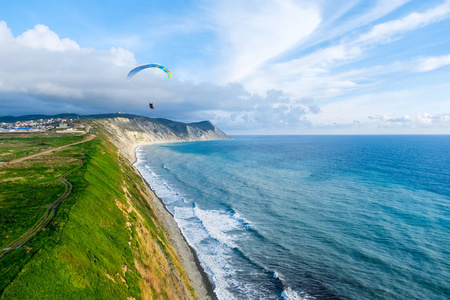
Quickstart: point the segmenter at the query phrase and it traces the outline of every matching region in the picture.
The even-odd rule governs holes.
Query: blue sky
[[[229,134],[343,134],[450,133],[450,6],[449,0],[337,0],[305,1],[284,0],[152,1],[130,0],[124,1],[0,1],[0,115],[49,114],[67,111],[84,114],[122,111],[154,117],[161,117],[188,122],[209,119]],[[156,70],[145,70],[127,82],[126,75],[131,68],[146,63],[160,63],[172,70],[171,80]],[[156,110],[148,110],[148,101],[155,103]]]

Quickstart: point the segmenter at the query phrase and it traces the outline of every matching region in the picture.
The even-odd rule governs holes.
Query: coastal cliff
[[[93,122],[108,138],[117,148],[123,157],[127,159],[131,165],[136,161],[136,148],[142,145],[164,143],[197,141],[220,140],[227,140],[231,138],[208,121],[187,124],[164,119],[156,119],[136,116],[126,117],[116,117],[110,118],[98,118]],[[147,184],[146,193],[146,198],[151,208],[162,223],[167,231],[167,238],[177,253],[196,295],[200,299],[216,299],[213,288],[201,266],[194,250],[188,245],[181,232],[174,218],[165,207],[163,203],[156,195],[151,188]],[[145,181],[136,169],[135,170],[136,174],[140,176],[143,183]]]
[[[150,144],[195,141],[220,140],[231,139],[227,135],[208,121],[187,124],[164,119],[158,119],[134,116],[132,117],[116,117],[112,118],[98,119],[97,122],[101,124],[110,139],[126,158],[133,163],[136,159],[135,151],[138,146]]]

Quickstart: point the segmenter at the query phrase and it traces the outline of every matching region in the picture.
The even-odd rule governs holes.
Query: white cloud
[[[125,49],[121,48],[112,47],[110,50],[105,53],[106,55],[106,61],[110,61],[111,62],[115,65],[120,67],[127,66],[131,66],[135,64],[136,64],[136,62],[133,53]]]
[[[336,121],[332,123],[316,123],[310,130],[310,132],[325,134],[341,133],[344,132],[347,134],[431,134],[448,134],[450,127],[450,114],[440,114],[418,113],[416,115],[412,116],[408,114],[400,117],[395,117],[391,115],[369,115],[362,120]]]
[[[213,10],[218,23],[217,26],[218,34],[222,41],[225,51],[223,59],[228,62],[226,68],[232,71],[227,73],[226,81],[234,81],[242,79],[251,74],[264,63],[292,48],[317,28],[321,21],[318,9],[312,6],[300,5],[296,2],[288,0],[252,1],[243,1],[234,0],[230,1],[223,1]]]
[[[7,26],[6,22],[2,21],[0,21],[0,44],[6,44],[11,42],[15,39],[14,38],[11,31]]]
[[[338,45],[319,50],[303,57],[285,62],[270,65],[259,71],[252,77],[245,81],[246,85],[252,92],[260,92],[266,89],[280,88],[294,95],[298,95],[319,96],[321,90],[326,92],[321,96],[331,96],[339,94],[347,88],[352,88],[356,86],[356,83],[349,79],[333,78],[330,74],[330,70],[338,60],[348,60],[360,55],[361,51],[358,47],[346,48],[346,45]]]
[[[64,98],[78,99],[83,97],[83,93],[80,89],[74,88],[66,87],[48,82],[43,82],[41,83],[37,83],[30,92],[34,93],[38,95],[43,95],[45,96],[50,95],[55,97]]]
[[[421,58],[416,68],[417,72],[425,72],[430,71],[446,66],[450,64],[450,53],[449,55],[445,55],[436,57],[429,57]]]
[[[402,117],[395,117],[384,115],[368,116],[369,121],[366,123],[382,127],[391,127],[391,126],[412,128],[423,127],[427,128],[432,127],[440,127],[443,129],[450,127],[450,114],[432,114],[425,112],[417,113],[417,115],[412,117],[410,115],[406,115]]]
[[[419,114],[417,118],[418,123],[423,124],[430,125],[432,122],[432,115],[427,113],[422,113],[424,114]]]
[[[262,133],[267,134],[279,131],[290,130],[294,131],[306,127],[311,127],[311,123],[307,120],[307,115],[319,113],[320,109],[316,106],[312,105],[308,106],[297,101],[297,103],[292,103],[289,96],[280,91],[271,90],[267,92],[264,96],[250,95],[244,100],[247,104],[247,109],[236,109],[231,106],[229,110],[201,112],[201,115],[205,115],[220,127],[225,128],[233,132],[247,132]]]
[[[75,42],[67,38],[60,39],[57,34],[50,30],[47,26],[43,25],[37,25],[32,29],[27,31],[20,36],[15,39],[18,44],[37,49],[46,49],[50,51],[59,51],[78,50],[80,49],[79,45]]]
[[[3,20],[0,24],[0,55],[2,59],[2,67],[0,71],[0,92],[9,94],[16,93],[28,98],[37,97],[41,102],[52,101],[56,98],[60,98],[62,103],[67,103],[71,101],[77,102],[81,106],[114,98],[114,93],[119,94],[118,90],[125,85],[125,77],[128,70],[136,65],[133,54],[127,50],[115,47],[105,51],[97,51],[93,49],[82,48],[74,41],[67,38],[61,38],[46,26],[38,25],[15,38]],[[99,99],[91,99],[94,94]],[[117,90],[111,93],[112,88]],[[108,87],[102,92],[103,87]],[[20,107],[20,103],[14,103]]]
[[[450,16],[450,1],[445,1],[444,3],[438,6],[421,13],[414,12],[403,18],[379,24],[373,27],[368,33],[364,34],[354,42],[359,44],[372,43],[385,42],[387,41],[396,35],[410,31],[447,18]]]
[[[434,58],[423,58],[415,69],[410,67],[417,65],[417,59],[409,58],[403,62],[397,62],[384,66],[367,67],[348,71],[335,72],[334,70],[365,57],[367,51],[389,41],[394,37],[398,39],[400,35],[424,26],[450,18],[450,0],[439,5],[420,13],[415,12],[401,18],[376,25],[369,29],[367,33],[363,33],[355,37],[350,36],[342,39],[333,45],[318,49],[300,57],[280,62],[270,62],[258,70],[250,77],[243,81],[252,92],[263,92],[268,89],[278,88],[294,95],[312,96],[316,98],[328,98],[337,96],[366,85],[368,81],[376,81],[381,73],[430,71],[448,64],[448,55]],[[383,11],[379,5],[374,10],[372,17],[382,15],[404,4],[407,1],[397,1]],[[360,84],[362,77],[365,77],[365,82]],[[385,1],[379,1],[378,4],[385,3]],[[409,65],[412,61],[416,65]]]
[[[369,24],[391,13],[406,3],[410,2],[410,0],[376,0],[368,2],[369,1],[354,0],[348,1],[322,0],[322,9],[323,21],[320,27],[315,34],[310,36],[304,46],[309,46],[318,44],[325,41],[331,40],[337,37],[341,37],[348,33],[352,34],[352,33]],[[351,13],[357,6],[363,4],[369,7],[355,14]]]
[[[75,47],[76,43],[68,39],[61,39],[46,26],[38,26],[15,38],[5,23],[0,22],[0,55],[4,61],[0,73],[0,110],[3,114],[11,110],[41,113],[58,113],[62,111],[70,111],[80,113],[101,113],[119,111],[125,111],[138,113],[147,112],[147,103],[151,98],[158,109],[155,113],[160,113],[167,117],[185,121],[202,120],[207,116],[225,127],[236,128],[276,128],[297,127],[305,122],[305,115],[321,111],[311,99],[307,104],[300,101],[292,101],[290,96],[280,91],[269,91],[264,96],[252,95],[242,85],[235,83],[221,86],[210,83],[202,83],[198,84],[173,78],[169,80],[164,76],[159,76],[156,69],[144,72],[127,83],[126,75],[130,69],[136,65],[133,54],[127,50],[115,47],[105,51]],[[37,42],[40,37],[44,37],[42,41]]]

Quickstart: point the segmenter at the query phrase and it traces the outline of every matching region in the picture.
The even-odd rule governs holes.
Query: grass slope
[[[51,163],[35,162],[34,166],[41,171],[31,171],[30,166],[18,167],[17,173],[26,178],[21,187],[17,187],[17,193],[29,184],[30,189],[43,184],[43,189],[52,200],[37,195],[32,199],[24,195],[19,203],[14,204],[20,213],[10,213],[13,218],[29,212],[34,204],[44,205],[52,202],[63,190],[62,185],[52,186],[52,178],[40,178],[47,184],[37,182],[36,174],[45,174],[45,167],[52,168],[53,180],[65,173],[67,178],[73,185],[72,193],[61,205],[55,218],[46,229],[21,248],[10,252],[0,259],[0,299],[164,299],[192,299],[196,298],[176,253],[167,240],[166,232],[157,218],[147,200],[147,191],[142,181],[131,166],[118,154],[117,149],[97,130],[98,139],[67,148],[63,151],[51,155],[57,157],[56,161],[73,159],[58,171]],[[10,211],[13,194],[3,191],[0,195],[1,204],[0,212]],[[24,217],[16,222],[24,228],[31,227],[42,211],[32,212],[33,217]],[[10,229],[10,235],[19,235],[23,230]],[[1,174],[1,179],[14,174]],[[1,245],[5,244],[2,236]],[[35,181],[28,179],[36,177]]]

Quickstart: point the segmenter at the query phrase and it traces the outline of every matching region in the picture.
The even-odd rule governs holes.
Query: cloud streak
[[[450,0],[420,13],[414,12],[398,19],[384,22],[373,26],[366,32],[351,38],[344,37],[336,44],[321,48],[305,55],[281,62],[269,62],[263,66],[251,77],[246,78],[245,83],[252,92],[259,92],[272,88],[279,88],[294,95],[312,96],[319,99],[338,96],[352,90],[356,90],[360,87],[364,88],[368,80],[374,82],[376,78],[368,72],[369,68],[346,70],[340,72],[333,71],[366,58],[368,53],[380,45],[396,41],[409,32],[450,18]],[[379,74],[379,69],[386,69],[385,73],[392,73],[393,70],[406,72],[429,71],[448,65],[448,55],[444,56],[408,59],[403,62],[395,62],[385,66],[376,66],[371,68],[377,70],[374,75]],[[393,10],[407,1],[398,1],[389,8]],[[420,65],[414,68],[406,67],[406,65],[411,63],[411,60]],[[366,79],[361,82],[361,76]],[[380,12],[374,15],[382,15]],[[404,65],[400,69],[399,65]]]
[[[427,57],[421,58],[419,63],[416,69],[419,72],[426,72],[438,69],[439,68],[446,66],[450,64],[450,53],[449,55],[445,55],[436,57]]]
[[[367,33],[358,38],[354,43],[359,44],[368,44],[388,42],[397,35],[440,21],[449,18],[450,14],[450,1],[445,1],[444,3],[433,8],[429,9],[422,13],[414,12],[405,17],[395,20],[379,24],[375,26]]]
[[[292,48],[317,28],[321,21],[321,17],[317,8],[312,6],[300,5],[290,0],[248,1],[220,1],[213,13],[217,22],[216,26],[218,35],[221,40],[223,51],[222,55],[224,60],[231,61],[231,65],[226,67],[231,72],[221,71],[226,74],[225,81],[236,81],[250,75],[264,63]]]

